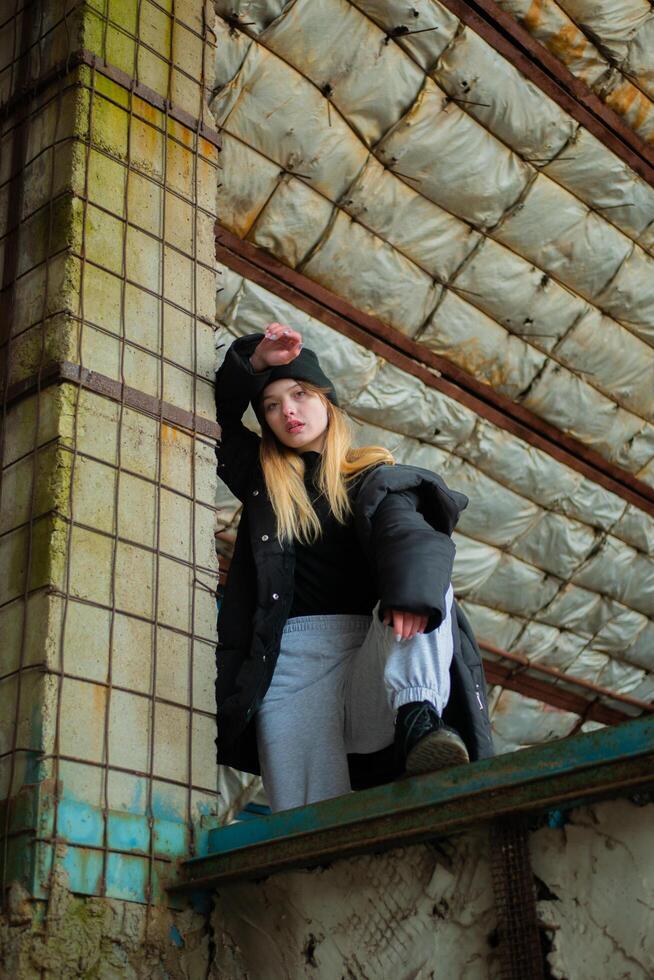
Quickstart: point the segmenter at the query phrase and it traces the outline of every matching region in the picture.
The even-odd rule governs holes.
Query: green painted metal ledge
[[[167,888],[173,894],[210,889],[227,881],[266,876],[274,872],[323,863],[351,855],[409,845],[432,838],[448,836],[473,825],[516,812],[540,812],[654,786],[654,717],[648,716],[627,723],[437,773],[410,778],[318,803],[213,830],[209,837],[209,855],[182,862],[177,878]]]

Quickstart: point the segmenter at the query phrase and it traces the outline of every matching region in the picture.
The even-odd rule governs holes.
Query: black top
[[[294,595],[289,617],[329,614],[371,614],[378,598],[370,569],[356,534],[352,516],[345,525],[339,523],[331,512],[327,501],[315,486],[314,479],[317,473],[320,454],[316,452],[306,452],[302,454],[305,465],[305,484],[322,529],[322,535],[311,545],[295,542],[296,557]]]

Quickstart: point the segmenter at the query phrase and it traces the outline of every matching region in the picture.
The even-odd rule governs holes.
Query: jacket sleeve
[[[243,501],[253,469],[258,465],[260,438],[240,421],[248,407],[251,396],[259,390],[267,372],[254,373],[249,359],[264,334],[258,333],[239,338],[231,344],[224,361],[215,376],[215,399],[217,420],[221,429],[220,440],[216,448],[217,466],[218,475],[238,499]]]
[[[455,546],[449,535],[436,530],[420,512],[420,493],[413,488],[388,493],[378,505],[372,518],[372,531],[371,540],[380,599],[380,612],[388,608],[414,612],[428,617],[427,633],[438,627],[446,614],[445,598],[451,579],[455,550]]]

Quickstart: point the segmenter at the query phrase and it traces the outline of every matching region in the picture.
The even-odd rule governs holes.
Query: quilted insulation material
[[[333,0],[219,2],[217,81],[212,107],[223,141],[218,217],[224,227],[459,366],[652,486],[654,480],[654,190],[440,4]],[[357,422],[357,441],[387,444],[399,459],[432,468],[471,499],[456,533],[455,589],[482,640],[647,701],[654,695],[654,521],[647,513],[227,268],[223,272],[218,302],[219,345],[274,320],[292,323],[319,353],[346,409]],[[500,751],[571,733],[580,718],[497,688],[490,699]],[[225,525],[238,519],[237,504],[222,488],[220,502]]]
[[[647,143],[654,144],[654,12],[648,0],[563,0],[557,3],[552,0],[496,0],[498,6],[510,14],[565,65],[569,71],[583,81]]]

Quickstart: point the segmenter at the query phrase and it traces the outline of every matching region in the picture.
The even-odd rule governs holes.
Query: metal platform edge
[[[515,812],[537,812],[624,793],[654,782],[654,717],[648,716],[624,724],[510,753],[442,772],[401,780],[386,785],[211,831],[209,855],[184,861],[167,889],[173,894],[197,892],[233,880],[267,876],[280,871],[326,863],[341,857],[404,846],[459,832],[474,825]]]

